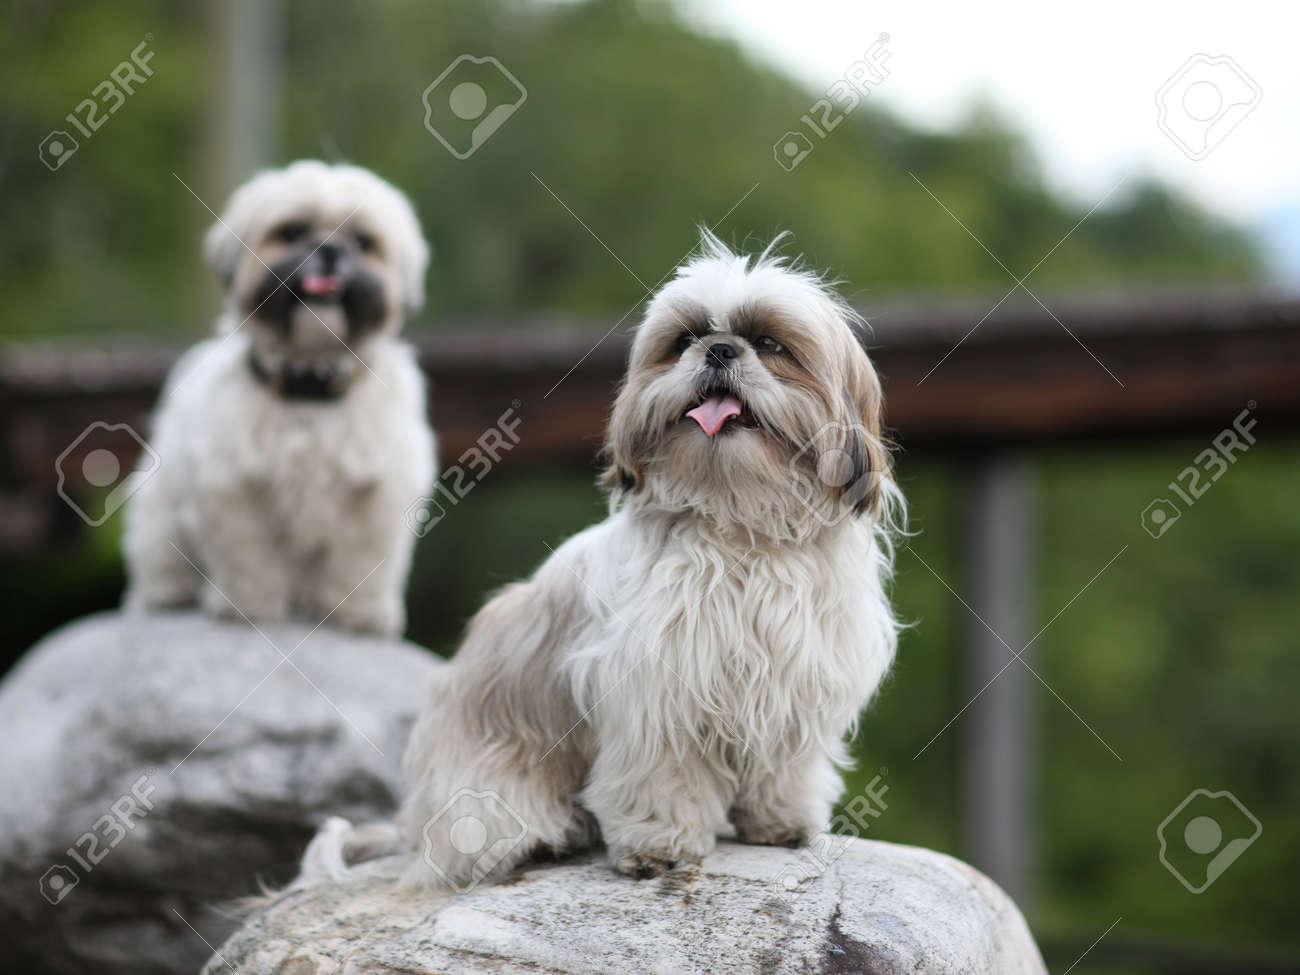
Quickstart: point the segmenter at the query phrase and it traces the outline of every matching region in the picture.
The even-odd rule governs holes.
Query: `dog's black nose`
[[[327,240],[319,245],[316,250],[316,255],[320,260],[323,267],[323,273],[330,274],[336,269],[342,254],[342,248],[338,245]]]
[[[713,368],[726,368],[729,361],[737,357],[738,351],[735,345],[728,341],[716,341],[709,346],[706,355],[708,363]]]

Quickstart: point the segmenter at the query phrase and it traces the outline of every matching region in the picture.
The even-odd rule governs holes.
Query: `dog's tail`
[[[298,876],[285,887],[273,887],[259,880],[260,894],[226,900],[215,907],[220,914],[241,923],[258,911],[266,908],[288,894],[324,883],[338,883],[346,878],[351,867],[366,861],[402,851],[405,847],[395,822],[376,822],[354,827],[347,819],[332,816],[321,825],[303,853]]]
[[[299,875],[290,885],[290,889],[304,888],[323,882],[339,882],[346,878],[349,868],[363,862],[399,852],[405,848],[396,822],[373,822],[354,827],[348,820],[338,817],[331,817],[324,822],[308,845],[302,857]]]

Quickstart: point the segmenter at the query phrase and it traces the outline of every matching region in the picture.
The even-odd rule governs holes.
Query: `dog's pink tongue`
[[[741,402],[733,396],[715,395],[688,412],[687,416],[695,420],[708,436],[714,436],[730,417],[741,415],[742,410]]]
[[[336,275],[306,275],[302,280],[302,290],[309,295],[315,296],[332,294],[340,290],[342,286],[342,279]]]

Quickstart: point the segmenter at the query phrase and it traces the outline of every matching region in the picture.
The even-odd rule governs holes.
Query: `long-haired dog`
[[[410,791],[397,823],[407,846],[421,851],[410,878],[458,888],[501,875],[533,851],[571,849],[602,837],[617,870],[644,878],[707,855],[728,819],[743,842],[797,845],[825,827],[841,787],[846,735],[882,680],[895,653],[898,627],[885,593],[891,566],[891,518],[901,507],[881,432],[882,388],[857,334],[861,321],[814,275],[765,252],[755,260],[735,255],[706,232],[701,253],[653,298],[633,341],[628,368],[607,429],[611,516],[566,542],[526,581],[507,586],[477,614],[455,659],[436,678],[429,705],[414,729],[406,757]]]
[[[435,473],[435,443],[427,422],[423,377],[408,347],[396,339],[407,311],[420,307],[429,252],[413,208],[402,193],[366,169],[301,160],[283,169],[263,171],[237,189],[205,240],[205,256],[222,280],[226,299],[215,337],[190,349],[171,371],[155,418],[152,445],[161,463],[128,505],[125,545],[130,580],[127,605],[157,607],[199,602],[213,613],[270,621],[291,615],[394,635],[404,628],[404,588],[415,537],[406,527],[405,515],[428,491]]]

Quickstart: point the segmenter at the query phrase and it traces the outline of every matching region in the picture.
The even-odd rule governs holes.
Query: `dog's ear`
[[[419,225],[412,209],[411,214],[412,226],[406,230],[402,244],[402,252],[398,258],[399,270],[402,279],[404,301],[408,311],[417,312],[423,307],[425,292],[425,278],[430,258],[430,248],[421,233]]]
[[[633,493],[641,487],[643,475],[642,465],[638,458],[641,452],[639,425],[633,419],[632,395],[625,380],[617,396],[606,431],[606,437],[601,454],[607,465],[598,479],[598,485],[612,494]]]
[[[883,434],[883,394],[878,376],[866,352],[855,334],[850,337],[846,357],[847,370],[836,422],[829,430],[819,465],[819,473],[839,501],[852,506],[854,513],[880,517],[887,495],[893,490],[889,450]]]
[[[423,234],[422,228],[414,206],[407,195],[386,183],[386,188],[397,197],[398,202],[391,223],[392,231],[396,236],[398,247],[396,258],[403,289],[403,299],[408,311],[415,312],[423,308],[425,293],[425,281],[431,254],[431,249]]]
[[[282,196],[285,177],[305,164],[299,162],[284,170],[261,170],[233,191],[221,214],[205,233],[203,244],[204,260],[217,274],[224,288],[228,290],[232,285],[245,247],[256,247],[259,242],[251,238],[257,222],[265,214],[268,203]]]
[[[203,255],[206,262],[217,274],[223,288],[228,290],[232,285],[242,248],[239,236],[229,225],[229,219],[232,215],[229,207],[227,214],[211,226],[205,234],[203,242]]]
[[[265,205],[269,188],[273,186],[278,174],[273,171],[262,171],[236,189],[229,198],[221,214],[205,233],[203,244],[204,261],[217,273],[224,289],[230,289],[246,244],[256,246],[257,242],[249,240],[253,222]]]

